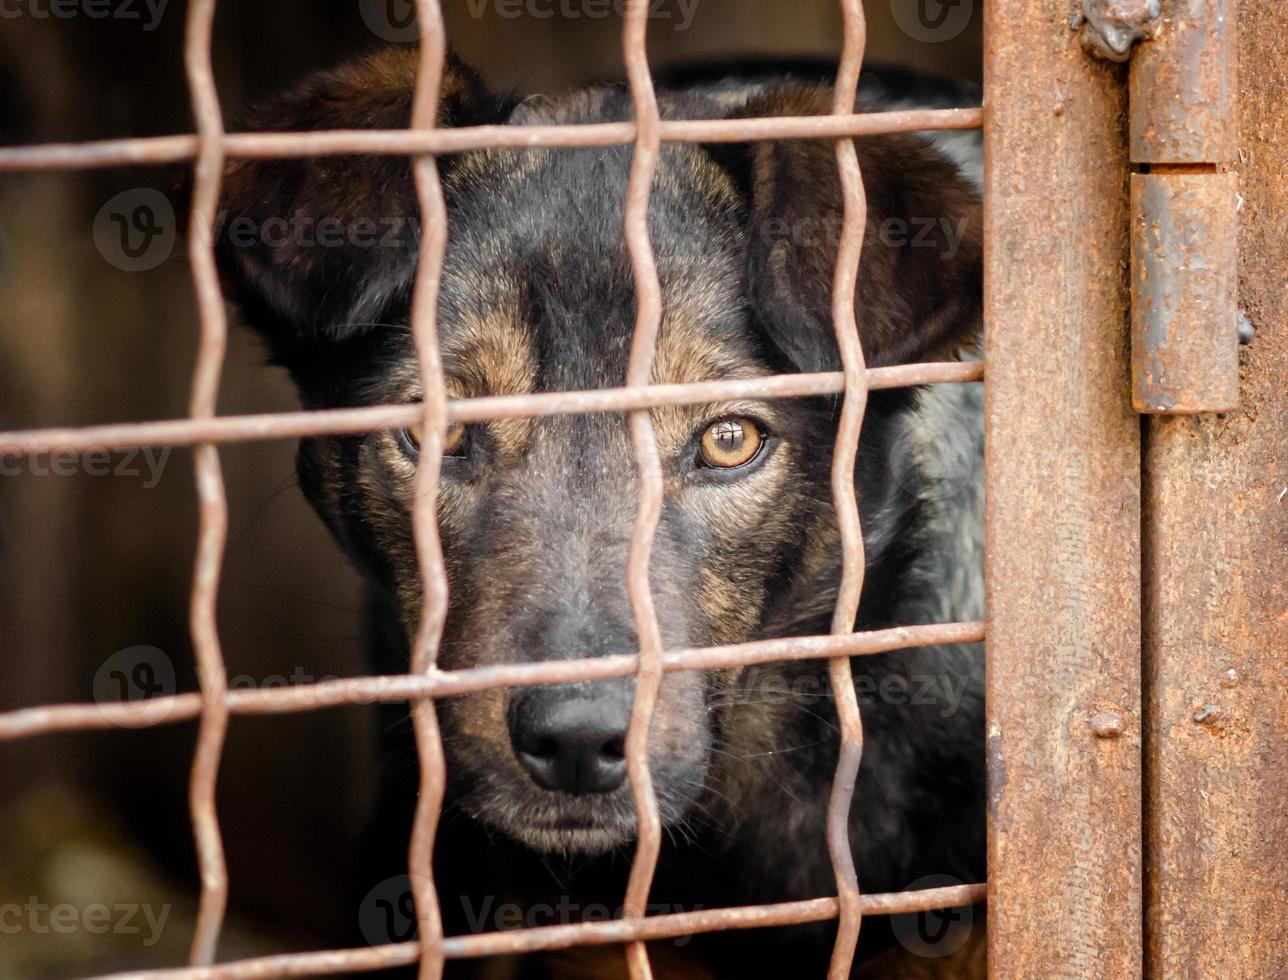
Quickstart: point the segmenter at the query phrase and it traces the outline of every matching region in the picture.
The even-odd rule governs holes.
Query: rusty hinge
[[[1092,55],[1114,62],[1126,61],[1131,55],[1133,47],[1139,42],[1153,37],[1162,15],[1162,0],[1082,0],[1080,7],[1072,14],[1070,23],[1075,30],[1079,30],[1084,48]]]
[[[1237,288],[1237,176],[1230,170],[1237,153],[1235,0],[1083,0],[1082,42],[1089,51],[1112,60],[1130,60],[1130,154],[1137,171],[1131,177],[1131,249],[1133,405],[1141,413],[1181,414],[1228,411],[1238,406],[1240,321]]]
[[[1237,298],[1237,180],[1233,173],[1168,171],[1132,174],[1131,183],[1131,210],[1133,217],[1131,248],[1133,406],[1139,413],[1184,414],[1228,411],[1237,407],[1239,399],[1239,344]]]

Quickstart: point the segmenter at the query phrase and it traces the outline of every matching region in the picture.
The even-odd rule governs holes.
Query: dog
[[[436,506],[451,597],[438,663],[443,670],[629,653],[639,648],[623,574],[637,496],[637,470],[624,414],[498,420],[449,429]],[[439,159],[449,222],[437,329],[450,398],[617,387],[624,382],[637,302],[622,220],[632,147],[477,151]],[[620,909],[636,825],[623,749],[635,683],[619,680],[471,693],[438,703],[449,778],[434,867],[448,933],[583,920]],[[233,161],[226,171],[216,251],[226,292],[313,409],[419,401],[422,395],[408,316],[421,231],[409,160],[376,155]],[[829,479],[840,397],[740,400],[652,410],[666,495],[651,559],[651,584],[665,647],[695,647],[829,632],[842,559]],[[665,305],[652,381],[675,383],[839,370],[831,297],[842,208],[833,141],[664,145],[652,189],[648,223]],[[835,895],[824,824],[840,740],[824,662],[665,674],[649,736],[650,766],[666,835],[649,908],[671,912]],[[869,892],[984,879],[983,652],[969,647],[916,649],[853,659],[866,740],[849,828],[862,889]],[[855,629],[976,619],[982,610],[982,410],[977,385],[872,392],[856,465],[867,572]],[[862,346],[870,367],[934,359],[970,349],[980,330],[983,255],[977,135],[882,135],[855,140],[870,209],[856,298]],[[365,579],[365,621],[373,670],[405,674],[422,599],[410,518],[421,438],[417,429],[303,439],[297,459],[301,489]],[[309,80],[251,113],[249,129],[279,131],[407,127],[416,53],[380,51]],[[760,65],[691,73],[658,87],[662,117],[707,119],[826,114],[832,97],[823,67]],[[452,58],[444,82],[438,126],[581,124],[631,119],[631,96],[621,84],[528,98],[497,93]],[[827,923],[683,939],[658,955],[687,976],[795,975],[825,969],[836,925]],[[404,867],[417,773],[406,706],[383,709],[382,796],[362,874],[370,887]],[[859,99],[864,108],[977,104],[977,93],[898,72],[865,73]],[[864,923],[860,960],[894,945],[890,926],[877,918]],[[567,960],[512,964],[516,976],[575,975]]]

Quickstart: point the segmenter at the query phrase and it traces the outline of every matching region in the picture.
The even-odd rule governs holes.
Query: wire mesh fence
[[[844,46],[830,116],[711,120],[661,120],[646,51],[649,0],[629,0],[623,18],[623,52],[635,118],[630,122],[588,125],[435,127],[448,46],[438,0],[417,0],[421,47],[410,129],[389,131],[236,134],[225,132],[209,54],[216,0],[191,0],[185,34],[185,65],[196,124],[196,134],[82,144],[0,148],[0,171],[80,168],[191,161],[194,169],[189,255],[199,314],[200,340],[187,419],[0,433],[0,454],[187,444],[194,448],[199,530],[189,616],[201,691],[129,703],[51,705],[0,713],[0,739],[119,726],[142,728],[197,718],[199,725],[188,798],[202,884],[189,966],[148,976],[229,977],[310,975],[418,964],[423,978],[441,975],[445,960],[539,951],[593,944],[625,944],[633,980],[651,975],[645,941],[696,933],[837,920],[830,976],[849,976],[863,916],[946,908],[982,901],[983,883],[889,894],[860,894],[849,837],[849,818],[863,746],[863,729],[849,658],[922,646],[981,643],[982,623],[927,625],[854,633],[866,562],[855,485],[855,455],[870,389],[982,380],[983,364],[956,362],[867,369],[859,339],[855,301],[867,205],[853,137],[883,133],[979,128],[982,109],[854,112],[866,36],[861,0],[842,0]],[[410,156],[424,233],[413,287],[411,321],[424,395],[422,403],[234,417],[217,417],[215,406],[227,339],[227,316],[214,257],[215,223],[225,162],[232,157],[290,157],[354,153]],[[422,609],[407,675],[356,678],[253,691],[230,690],[215,616],[228,516],[218,445],[230,442],[375,431],[418,424],[424,428],[412,517],[422,585]],[[435,666],[449,600],[435,513],[441,451],[449,426],[461,422],[592,412],[626,412],[638,470],[638,502],[625,573],[640,650],[615,656],[444,671]],[[421,781],[407,861],[419,928],[417,940],[369,948],[295,954],[214,965],[228,897],[228,876],[214,793],[225,736],[233,714],[282,713],[387,701],[410,701]],[[447,778],[435,700],[475,690],[631,676],[636,683],[625,754],[638,822],[637,844],[620,919],[445,937],[435,890],[431,856]],[[437,301],[449,227],[435,156],[485,148],[597,147],[615,144],[634,146],[623,227],[636,287],[637,315],[627,375],[618,389],[448,400],[437,342]],[[843,553],[841,584],[830,636],[762,640],[721,647],[665,650],[649,585],[649,558],[662,507],[662,473],[649,410],[743,396],[790,398],[827,394],[843,396],[832,467],[832,488]],[[650,191],[660,148],[664,142],[766,141],[786,139],[834,140],[844,205],[831,308],[842,371],[689,384],[650,385],[664,302],[647,226]],[[649,728],[663,673],[806,659],[827,660],[840,728],[841,749],[828,812],[827,841],[836,882],[836,895],[784,904],[645,915],[663,830],[647,761]]]

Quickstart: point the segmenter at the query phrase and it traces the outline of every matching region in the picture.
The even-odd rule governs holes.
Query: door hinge
[[[1237,176],[1230,172],[1172,172],[1133,173],[1131,180],[1132,403],[1137,412],[1153,414],[1188,414],[1230,411],[1239,405],[1239,336],[1237,286]]]
[[[1238,153],[1236,0],[1085,0],[1085,7],[1124,18],[1149,42],[1136,46],[1129,68],[1131,191],[1132,402],[1139,413],[1184,414],[1230,411],[1239,403],[1238,176],[1232,171]],[[1084,32],[1095,27],[1090,14]],[[1095,48],[1084,33],[1084,45]]]

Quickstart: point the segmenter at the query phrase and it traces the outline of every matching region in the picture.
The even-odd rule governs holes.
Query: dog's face
[[[625,416],[599,414],[506,419],[455,427],[448,433],[436,503],[452,598],[439,663],[445,669],[632,653],[638,647],[624,571],[637,502],[638,471]],[[635,287],[622,231],[630,148],[478,153],[442,161],[450,221],[437,328],[450,398],[614,387],[624,383],[636,316]],[[792,144],[734,150],[675,145],[662,152],[650,206],[650,229],[665,308],[653,372],[655,383],[695,382],[835,367],[829,305],[839,215],[831,146]],[[652,410],[664,485],[664,506],[653,549],[650,582],[666,647],[737,643],[766,634],[827,592],[836,557],[827,478],[834,434],[834,400],[748,400]],[[634,685],[625,680],[467,694],[440,705],[454,802],[474,817],[540,850],[600,851],[631,838],[635,822],[622,752]],[[407,305],[416,256],[414,235],[384,247],[292,241],[285,246],[221,241],[221,261],[234,295],[295,377],[309,406],[414,402],[422,397]],[[925,253],[872,243],[859,298],[868,356],[879,364],[914,358],[972,323],[978,300],[978,230],[973,200],[948,166],[919,142],[875,140],[863,159],[873,210],[886,217],[946,219]],[[422,599],[410,519],[421,440],[415,430],[308,440],[301,446],[301,480],[316,508],[382,594],[406,637],[415,631]],[[411,228],[416,206],[404,161],[346,160],[240,165],[229,174],[225,223],[280,219]],[[715,784],[739,673],[666,674],[650,734],[650,763],[665,822],[678,822]],[[404,125],[410,65],[391,55],[324,80],[268,110],[265,127]],[[514,108],[491,100],[462,72],[449,85],[444,121],[593,122],[629,116],[629,100],[621,91],[601,90]],[[821,112],[826,93],[788,90],[741,114]],[[685,97],[672,112],[716,111]]]
[[[638,647],[625,581],[626,553],[636,510],[637,468],[625,416],[600,414],[502,420],[452,429],[444,459],[437,507],[453,600],[439,663],[446,669],[634,652]],[[449,395],[456,398],[604,388],[623,384],[635,321],[635,287],[620,227],[631,152],[623,148],[594,153],[488,154],[456,161],[447,186],[453,214],[469,215],[453,232],[444,271],[439,328]],[[663,469],[666,504],[654,546],[652,588],[665,644],[685,646],[744,640],[756,630],[786,554],[797,548],[817,461],[804,460],[806,413],[766,400],[659,409],[652,414]],[[453,699],[442,706],[454,781],[462,808],[540,848],[602,848],[630,835],[633,816],[622,753],[632,685],[611,681],[556,688],[484,692]],[[656,382],[692,382],[770,374],[775,366],[747,308],[739,227],[731,182],[698,150],[689,148],[665,153],[653,199],[653,230],[665,312],[652,376]],[[359,506],[381,553],[399,556],[393,574],[406,630],[413,630],[421,605],[408,509],[413,493],[419,441],[414,432],[384,433],[367,441],[355,472]],[[718,677],[671,673],[664,680],[652,736],[655,780],[668,815],[679,816],[704,785],[712,740],[707,711]],[[413,348],[407,344],[382,378],[381,402],[419,400]]]

